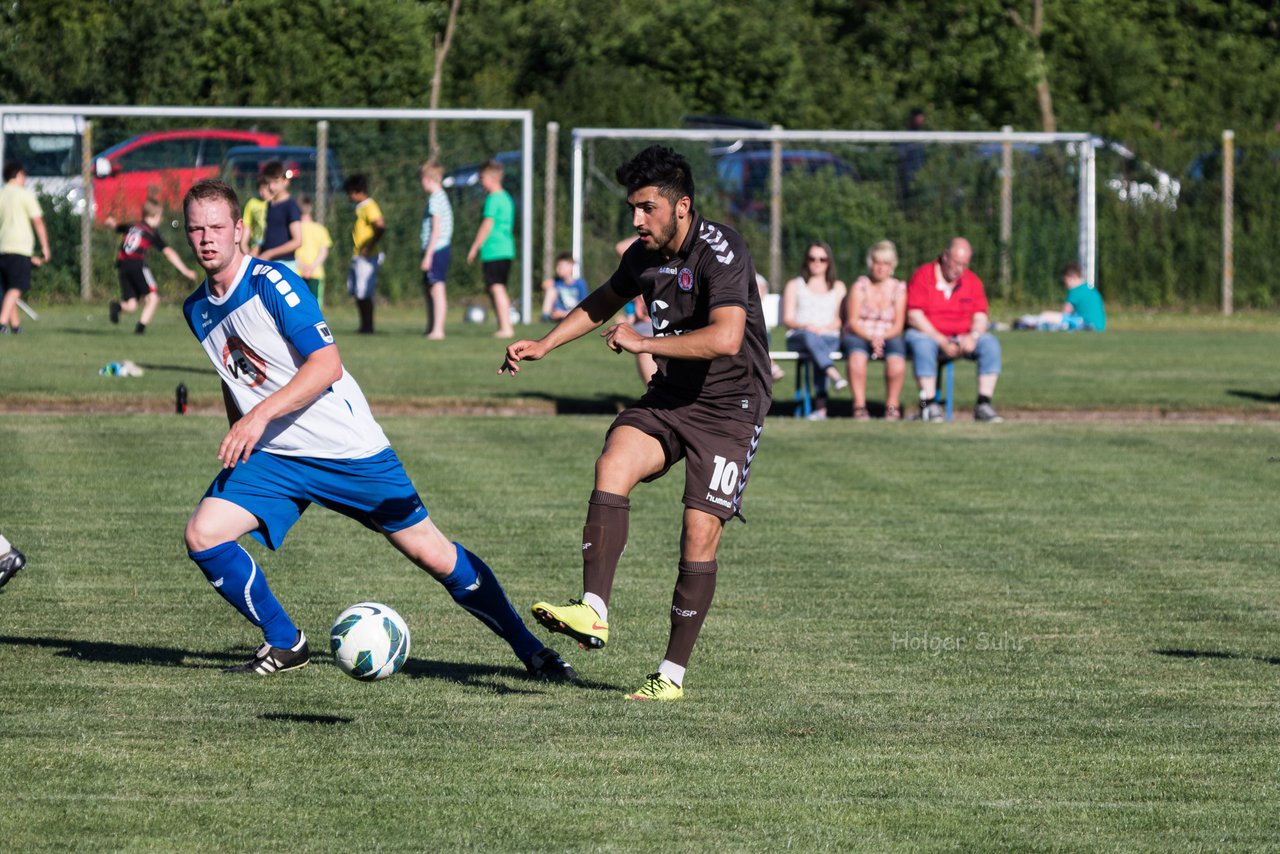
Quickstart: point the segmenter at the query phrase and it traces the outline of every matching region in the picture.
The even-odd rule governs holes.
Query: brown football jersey
[[[736,305],[746,310],[746,324],[742,346],[737,354],[705,360],[656,357],[658,368],[649,393],[677,401],[697,401],[724,411],[726,417],[761,422],[771,403],[771,381],[767,334],[752,260],[743,237],[730,227],[703,218],[693,210],[689,232],[677,255],[668,259],[635,241],[628,249],[607,285],[629,300],[641,295],[650,314],[654,337],[684,334],[708,326],[711,310]]]

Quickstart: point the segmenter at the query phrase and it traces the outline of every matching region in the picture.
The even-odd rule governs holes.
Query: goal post
[[[1096,281],[1097,258],[1095,137],[1086,133],[797,130],[771,129],[635,129],[586,127],[572,130],[572,234],[574,257],[583,260],[594,186],[608,185],[615,167],[642,145],[686,143],[684,154],[693,157],[699,208],[723,215],[745,233],[758,225],[759,241],[753,240],[758,270],[769,273],[772,288],[780,288],[781,259],[766,235],[779,229],[768,201],[783,197],[782,222],[797,219],[797,207],[811,206],[808,235],[790,240],[827,240],[817,207],[824,183],[846,188],[872,219],[880,211],[887,221],[850,230],[849,246],[838,247],[846,265],[852,257],[860,267],[866,233],[897,240],[893,223],[933,221],[962,235],[971,228],[989,238],[986,243],[998,249],[982,260],[992,280],[1008,247],[998,225],[1007,221],[1017,243],[1020,229],[1036,228],[1041,217],[1024,216],[1035,209],[1035,198],[1017,199],[1014,194],[1035,175],[1052,184],[1053,202],[1064,213],[1050,224],[1058,242],[1037,238],[1021,241],[1022,252],[1060,253],[1042,265],[1055,271],[1065,259],[1075,258],[1090,281]],[[916,184],[928,183],[929,202],[906,201],[910,189],[902,179],[903,154],[911,150],[933,153],[940,146],[975,155],[967,168],[971,183],[950,187],[947,165],[920,172]],[[971,211],[977,205],[1010,205],[1025,215],[1020,219],[1008,207],[980,223]],[[1012,183],[1015,192],[1001,194],[1001,180]],[[622,196],[620,187],[604,192]],[[745,166],[755,178],[742,177]]]
[[[153,120],[164,122],[221,120],[249,127],[261,123],[309,122],[317,124],[309,142],[322,152],[328,148],[327,139],[340,125],[420,122],[424,123],[421,145],[400,155],[404,174],[389,175],[388,180],[409,182],[421,197],[415,165],[429,154],[425,123],[433,119],[448,122],[515,123],[519,128],[520,200],[519,266],[521,278],[520,313],[525,323],[533,318],[533,218],[534,212],[533,111],[525,109],[403,109],[158,106],[117,106],[6,104],[0,106],[0,127],[5,116],[27,114],[80,117],[84,119]],[[84,190],[88,212],[92,211],[91,182]],[[375,129],[362,132],[365,138],[376,142],[378,135]],[[319,159],[322,180],[327,158]],[[419,218],[422,206],[419,202],[413,215]],[[322,193],[327,185],[319,183],[316,193]],[[470,236],[454,232],[457,239],[464,240]],[[348,168],[343,171],[351,175],[355,170]],[[335,238],[335,246],[340,244],[340,235]]]

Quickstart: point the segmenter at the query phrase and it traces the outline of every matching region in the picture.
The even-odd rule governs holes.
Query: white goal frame
[[[67,115],[80,117],[198,119],[341,121],[348,120],[416,121],[439,120],[496,121],[518,122],[521,126],[522,195],[521,200],[521,315],[524,323],[531,322],[533,277],[533,201],[534,195],[533,140],[533,111],[525,109],[387,109],[161,106],[151,107],[119,106],[0,104],[0,124],[5,114]],[[92,210],[91,181],[85,186],[86,210]],[[92,224],[92,217],[84,217],[85,232]],[[0,160],[3,160],[3,136],[0,134]],[[82,276],[88,276],[88,264],[82,264]],[[87,170],[91,152],[84,152]]]
[[[780,156],[780,145],[789,142],[995,144],[1041,144],[1074,143],[1079,164],[1077,233],[1078,261],[1088,281],[1096,281],[1097,249],[1097,230],[1095,137],[1087,133],[1057,133],[1000,131],[994,132],[790,130],[704,129],[632,129],[590,128],[574,128],[572,135],[572,237],[574,258],[583,258],[583,228],[585,176],[584,142],[595,139],[630,139],[656,141],[722,141],[728,139],[772,143],[776,158]],[[775,165],[770,182],[777,180],[781,170]],[[780,187],[771,187],[774,196],[780,195]]]

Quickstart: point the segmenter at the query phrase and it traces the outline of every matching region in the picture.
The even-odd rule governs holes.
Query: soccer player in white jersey
[[[534,637],[511,606],[497,578],[482,560],[438,531],[371,411],[355,379],[345,371],[331,332],[304,281],[283,265],[248,257],[239,249],[243,228],[236,193],[222,181],[208,180],[196,183],[183,198],[187,238],[207,278],[184,302],[184,316],[219,374],[230,427],[217,452],[223,466],[187,523],[185,537],[188,553],[220,595],[263,632],[264,641],[251,660],[230,670],[264,676],[304,666],[310,658],[307,640],[271,592],[261,568],[236,541],[247,533],[275,550],[306,507],[313,502],[342,513],[381,533],[406,557],[441,583],[456,602],[505,640],[535,678],[571,682],[577,675],[557,654]]]

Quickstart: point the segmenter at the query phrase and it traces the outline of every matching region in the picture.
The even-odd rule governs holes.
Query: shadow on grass
[[[138,365],[145,370],[175,372],[199,374],[212,375],[217,375],[217,371],[211,367],[196,367],[188,365],[175,365],[140,362]]]
[[[85,662],[199,669],[222,669],[229,665],[242,663],[250,653],[243,651],[212,652],[49,637],[23,637],[0,635],[0,646],[23,646],[57,650],[56,655]],[[507,666],[482,665],[410,658],[400,672],[409,678],[437,679],[486,689],[498,694],[530,694],[546,687],[559,687],[551,684],[527,679],[528,688],[513,688],[496,679],[515,676],[523,680],[528,677],[523,669]],[[623,689],[605,683],[582,681],[566,688],[619,692]],[[313,655],[311,665],[335,666],[329,656]]]
[[[1158,655],[1175,658],[1192,659],[1245,660],[1257,662],[1276,666],[1280,666],[1280,657],[1269,657],[1248,655],[1232,652],[1209,650],[1163,649],[1157,649],[1152,651]]]
[[[194,651],[174,648],[139,646],[100,641],[91,641],[60,638],[0,636],[0,645],[25,646],[59,650],[56,654],[60,656],[90,662],[204,669],[219,668],[244,660],[245,653]]]
[[[636,400],[636,396],[618,395],[605,395],[589,398],[581,398],[567,397],[544,392],[523,392],[513,396],[546,401],[554,405],[556,415],[581,414],[616,414]]]
[[[528,679],[529,689],[515,689],[494,680],[495,677],[526,676],[525,671],[506,666],[483,665],[410,658],[400,672],[411,678],[437,679],[467,685],[479,685],[500,694],[519,694],[536,693],[533,688],[560,687],[554,684]],[[622,688],[610,684],[584,680],[580,680],[577,684],[563,686],[568,689],[621,692]]]
[[[1280,393],[1272,394],[1268,394],[1254,391],[1235,389],[1228,389],[1227,394],[1235,397],[1267,403],[1280,403]]]
[[[275,722],[300,723],[331,725],[352,723],[355,719],[333,715],[281,713],[264,713],[257,717],[262,720]]]

